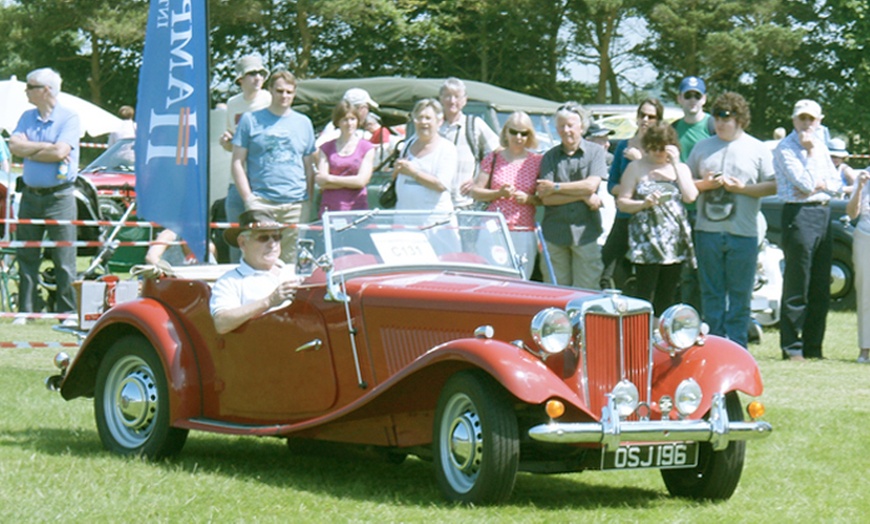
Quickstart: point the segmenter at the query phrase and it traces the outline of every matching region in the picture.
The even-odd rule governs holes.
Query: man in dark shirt
[[[600,250],[597,240],[603,232],[600,211],[601,201],[596,192],[601,181],[607,179],[607,169],[604,149],[582,138],[584,129],[588,124],[588,116],[580,105],[573,103],[567,103],[559,108],[555,115],[556,124],[562,143],[549,150],[543,157],[536,193],[545,206],[542,230],[552,262],[554,276],[557,284],[590,289],[598,289],[602,266]],[[553,280],[548,268],[543,267],[544,277]]]

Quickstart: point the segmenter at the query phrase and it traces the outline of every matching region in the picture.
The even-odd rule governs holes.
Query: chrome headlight
[[[682,381],[677,388],[674,397],[674,404],[677,410],[682,416],[686,416],[690,415],[696,411],[700,405],[702,400],[702,391],[700,385],[694,379],[690,378]]]
[[[536,344],[547,354],[556,354],[566,349],[569,345],[571,341],[572,330],[568,314],[563,310],[556,308],[549,308],[538,312],[532,320],[531,325],[531,335]]]
[[[669,347],[678,351],[683,351],[695,345],[702,332],[702,324],[700,316],[693,307],[683,304],[679,304],[669,307],[661,316],[659,322],[659,331],[662,338]]]
[[[614,388],[611,394],[613,398],[619,417],[624,418],[632,414],[637,408],[639,400],[639,393],[637,387],[627,379],[622,379]]]

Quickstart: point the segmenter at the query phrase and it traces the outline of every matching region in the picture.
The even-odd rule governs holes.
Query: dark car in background
[[[831,198],[829,205],[831,209],[831,229],[833,237],[833,251],[831,275],[831,308],[836,309],[849,309],[855,307],[854,270],[852,252],[852,243],[854,228],[846,213],[846,205],[848,200],[841,198]],[[762,198],[761,210],[767,222],[767,239],[772,243],[782,247],[782,219],[783,201],[774,196]]]

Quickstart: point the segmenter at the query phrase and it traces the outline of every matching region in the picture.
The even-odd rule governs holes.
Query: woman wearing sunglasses
[[[471,192],[472,197],[477,201],[488,202],[487,211],[498,211],[502,213],[511,231],[512,241],[519,254],[525,254],[524,275],[529,278],[533,269],[537,250],[535,234],[535,206],[542,203],[535,195],[536,183],[542,156],[534,151],[539,147],[531,119],[526,112],[513,112],[507,120],[500,133],[500,144],[501,148],[485,156],[480,165],[480,169]]]
[[[689,166],[681,162],[676,131],[668,124],[658,124],[647,129],[642,139],[643,157],[629,165],[622,177],[617,202],[618,210],[629,214],[627,259],[636,265],[637,279],[636,295],[651,301],[658,317],[666,308],[678,301],[677,294],[683,262],[694,263],[694,254],[691,232],[684,204],[693,202],[698,194]]]

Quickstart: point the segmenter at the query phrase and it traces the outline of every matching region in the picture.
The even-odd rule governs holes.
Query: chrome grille
[[[631,381],[638,389],[641,402],[650,403],[651,385],[651,308],[648,302],[616,295],[585,302],[577,309],[582,319],[581,361],[584,367],[584,382],[590,409],[598,416],[606,402],[606,394],[612,391],[616,384],[623,379]]]

